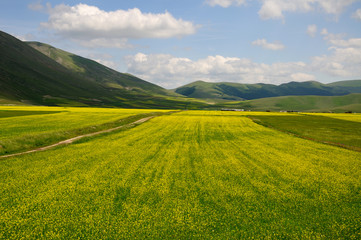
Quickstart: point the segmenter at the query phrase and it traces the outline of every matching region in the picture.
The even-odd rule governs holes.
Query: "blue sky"
[[[263,83],[281,84],[285,82],[315,80],[325,83],[341,80],[361,79],[361,1],[357,0],[198,0],[135,0],[110,1],[102,0],[82,1],[0,0],[0,29],[23,40],[43,42],[76,54],[93,59],[119,71],[133,74],[143,79],[171,89],[197,80],[216,82]]]

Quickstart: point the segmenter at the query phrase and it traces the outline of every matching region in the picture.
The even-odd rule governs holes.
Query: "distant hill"
[[[289,111],[326,112],[330,111],[337,112],[347,112],[351,111],[361,113],[361,93],[354,93],[349,95],[339,96],[286,96],[266,98],[242,101],[232,102],[219,103],[212,106],[212,108],[219,109],[223,108],[236,109],[241,109],[255,111]]]
[[[33,42],[25,43],[8,34],[0,31],[0,103],[13,103],[19,102],[31,104],[67,106],[90,106],[144,108],[191,108],[204,106],[205,104],[199,101],[194,101],[179,97],[175,94],[154,84],[150,83],[128,74],[123,74],[115,71],[96,62],[55,48],[45,44]]]
[[[46,44],[38,42],[25,42],[30,46],[41,52],[45,55],[51,58],[69,70],[83,77],[101,84],[102,85],[109,88],[123,89],[143,91],[143,92],[153,94],[170,95],[174,95],[172,92],[161,87],[138,78],[132,75],[118,72],[94,61],[62,50]]]
[[[346,95],[352,93],[361,93],[361,80],[338,82],[331,84],[323,84],[315,81],[301,82],[292,82],[279,85],[265,84],[245,84],[221,82],[219,83],[212,83],[200,81],[194,82],[175,89],[175,92],[189,97],[209,100],[222,101],[249,100],[263,98],[282,96],[304,96],[308,95],[325,96],[337,96]]]
[[[344,81],[340,81],[327,84],[327,86],[328,86],[341,89],[347,91],[351,93],[361,93],[361,80],[348,80]]]
[[[254,110],[266,110],[331,111],[354,111],[361,112],[361,80],[335,82],[330,84],[323,84],[315,81],[303,82],[292,82],[279,85],[265,84],[211,83],[199,81],[184,86],[171,91],[128,74],[118,72],[89,59],[81,57],[43,43],[35,42],[23,42],[8,34],[0,31],[0,104],[29,104],[55,106],[90,106],[135,108],[210,109],[217,109],[227,107]],[[212,103],[207,105],[206,101]]]

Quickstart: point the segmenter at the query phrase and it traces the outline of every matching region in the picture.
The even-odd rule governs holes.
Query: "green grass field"
[[[349,111],[360,113],[361,111],[361,93],[356,93],[343,96],[287,96],[264,98],[257,99],[244,101],[220,103],[213,105],[214,108],[242,108],[247,110],[258,111],[293,111],[316,112],[327,112],[331,111],[339,113],[343,113]]]
[[[79,108],[47,107],[10,107],[0,106],[0,155],[16,152],[46,145],[79,135],[94,132],[128,123],[130,121],[132,121],[154,112],[167,112],[162,110],[147,110],[125,109]]]
[[[361,153],[300,138],[257,124],[245,116],[250,113],[198,111],[186,111],[169,115],[158,116],[134,128],[119,131],[47,151],[0,160],[0,239],[361,239]],[[255,117],[267,115],[271,117],[273,113],[251,113]],[[32,115],[32,117],[49,117],[57,114]],[[273,114],[280,117],[288,114]]]
[[[361,123],[361,114],[354,114],[356,113],[351,114],[347,113],[343,114],[323,113],[311,113],[313,114],[308,113],[308,115],[323,116],[339,119],[344,120],[350,121],[359,122]]]
[[[359,151],[361,151],[361,114],[311,114],[290,114],[286,115],[263,115],[250,116],[257,123],[283,131],[291,133],[296,135],[302,137],[317,141],[339,146]]]

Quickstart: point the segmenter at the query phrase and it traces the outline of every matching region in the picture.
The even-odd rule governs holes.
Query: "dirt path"
[[[48,146],[42,147],[27,151],[18,153],[11,154],[0,156],[0,160],[2,158],[6,158],[10,157],[23,155],[35,152],[44,151],[61,145],[70,144],[76,141],[85,137],[89,137],[97,135],[114,131],[123,128],[136,125],[136,124],[140,124],[149,120],[154,117],[152,116],[144,118],[143,118],[131,123],[113,128],[92,133],[81,135],[76,137],[61,141],[57,143]]]

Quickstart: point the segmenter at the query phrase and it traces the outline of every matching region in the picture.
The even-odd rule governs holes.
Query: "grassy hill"
[[[354,93],[349,95],[341,96],[286,96],[267,98],[258,99],[243,101],[232,102],[224,103],[220,103],[213,105],[213,108],[236,108],[255,111],[265,111],[269,110],[272,111],[310,111],[323,112],[327,111],[340,112],[346,112],[350,111],[355,112],[361,112],[361,93]]]
[[[43,53],[45,55],[51,58],[69,70],[83,77],[101,84],[106,87],[120,89],[136,90],[142,92],[153,94],[157,94],[174,96],[175,94],[170,91],[165,89],[161,87],[138,78],[132,75],[118,72],[103,65],[102,65],[95,61],[79,56],[73,54],[40,42],[27,42],[28,45]]]
[[[334,82],[326,85],[329,86],[346,90],[352,93],[361,93],[361,80],[348,80],[346,81],[342,81]]]
[[[96,92],[101,94],[107,96],[105,89],[99,85],[87,80],[74,75],[61,65],[45,56],[41,53],[32,48],[15,38],[0,31],[0,85],[1,83],[0,93],[3,97],[15,100],[29,100],[35,103],[42,103],[45,95],[49,96],[61,96],[72,95],[85,98],[89,98]]]
[[[207,105],[199,101],[194,101],[184,98],[180,98],[174,93],[155,85],[128,74],[119,73],[96,62],[55,48],[45,44],[33,42],[27,44],[5,33],[0,31],[0,103],[9,104],[22,102],[23,103],[45,105],[72,106],[91,106],[114,107],[143,108],[173,108],[188,109],[201,107]]]
[[[341,96],[353,93],[361,93],[361,80],[335,82],[330,84],[323,84],[315,81],[303,82],[292,82],[279,85],[265,84],[211,83],[199,81],[189,84],[171,91],[128,74],[121,73],[93,61],[39,42],[23,42],[5,33],[0,31],[0,104],[28,104],[58,106],[97,106],[106,107],[176,109],[189,109],[235,107],[256,110],[342,111],[361,111],[360,106],[361,102],[359,94],[354,94],[342,97]],[[339,96],[341,97],[322,97],[319,96]],[[294,97],[279,97],[294,95]],[[212,105],[208,105],[205,101],[212,103]],[[311,96],[299,97],[305,95],[313,95]]]
[[[245,84],[221,82],[222,83],[210,83],[201,81],[197,81],[175,89],[175,92],[189,97],[203,99],[212,99],[213,101],[246,100],[282,96],[303,96],[307,95],[328,96],[346,95],[352,93],[361,93],[361,81],[349,81],[349,86],[343,86],[341,81],[334,85],[328,84],[323,84],[315,81],[301,82],[292,82],[279,85],[280,86],[269,84]],[[352,83],[354,86],[351,87]],[[360,89],[358,90],[357,85]]]

